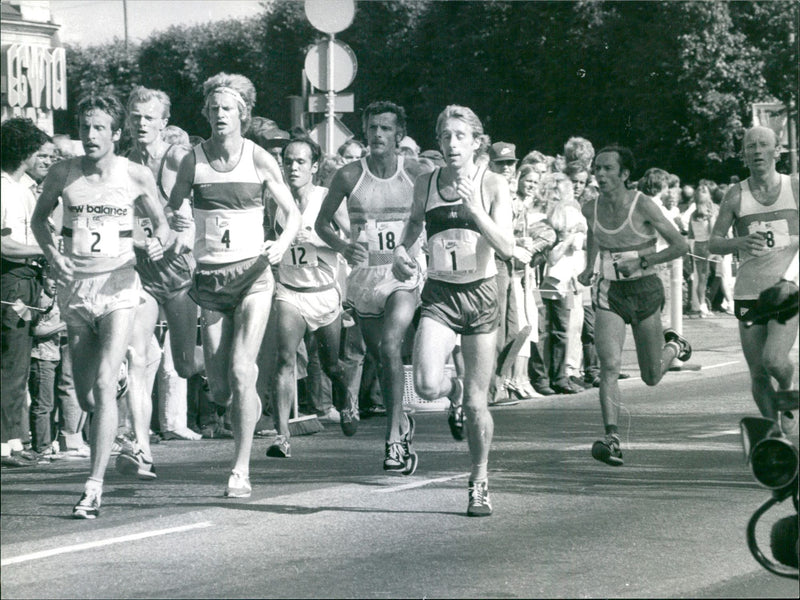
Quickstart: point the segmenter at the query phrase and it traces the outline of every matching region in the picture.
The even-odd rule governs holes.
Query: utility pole
[[[122,0],[123,8],[124,30],[124,46],[126,58],[128,54],[128,21],[127,0]]]

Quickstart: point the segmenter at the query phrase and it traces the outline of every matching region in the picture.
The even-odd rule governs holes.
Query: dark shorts
[[[757,299],[738,300],[734,299],[734,314],[738,321],[746,322],[748,319],[749,312],[754,308],[757,303]]]
[[[144,252],[135,247],[137,260],[136,269],[139,274],[143,289],[154,298],[160,304],[164,304],[188,288],[192,286],[195,263],[193,256],[189,253],[177,255],[169,253],[162,259],[158,261],[152,261],[148,259]]]
[[[610,311],[620,316],[626,324],[637,324],[657,312],[661,311],[665,302],[665,298],[663,285],[658,275],[654,274],[628,281],[613,281],[600,278],[596,283],[593,290],[593,299],[597,308]]]
[[[237,262],[218,265],[198,265],[195,271],[193,285],[189,292],[190,297],[202,308],[225,313],[232,313],[247,295],[262,292],[272,292],[274,288],[274,281],[267,257],[261,256]]]
[[[467,284],[452,284],[431,279],[427,280],[422,291],[421,317],[428,317],[441,323],[460,335],[473,335],[489,333],[498,328],[500,314],[495,276]]]

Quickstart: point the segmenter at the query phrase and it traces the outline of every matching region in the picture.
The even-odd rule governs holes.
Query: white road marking
[[[195,529],[211,527],[213,523],[207,522],[202,522],[194,524],[158,530],[144,532],[102,540],[66,546],[4,559],[0,560],[0,566],[6,566],[68,553],[98,548],[121,543],[187,531]]]
[[[622,443],[622,448],[623,454],[626,449],[637,450],[676,451],[734,451],[741,452],[741,444],[736,443],[716,442],[708,442],[704,443],[692,442],[633,442],[627,443],[623,438]],[[586,451],[588,445],[575,445],[553,449],[571,451]]]
[[[390,493],[422,487],[430,484],[443,482],[459,478],[468,477],[470,473],[461,473],[463,474],[454,475],[433,479],[428,479],[424,480],[387,488],[383,488],[372,490],[376,493]]]
[[[720,437],[732,435],[738,435],[742,432],[738,429],[729,429],[729,430],[713,432],[709,433],[693,435],[689,435],[688,437],[697,439],[706,438]]]
[[[728,361],[730,362],[721,363],[713,365],[705,366],[701,366],[700,371],[704,371],[708,370],[736,364],[740,363],[742,361]],[[620,381],[620,383],[636,381],[641,381],[641,376],[632,376],[628,378]],[[674,371],[670,371],[670,373],[675,374],[695,373],[699,370],[686,370]]]
[[[742,361],[731,361],[714,365],[707,366],[703,366],[700,370],[708,370],[721,367],[726,366],[737,364],[738,364]]]

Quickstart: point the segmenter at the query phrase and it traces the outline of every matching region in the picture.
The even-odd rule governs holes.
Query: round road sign
[[[332,40],[320,41],[307,52],[304,65],[306,74],[311,84],[319,90],[339,92],[347,88],[355,79],[357,68],[357,61],[354,53],[350,47],[342,41],[333,39],[332,43],[333,51],[333,84],[329,89],[328,78],[328,50]]]
[[[355,8],[354,0],[305,0],[305,13],[310,23],[317,29],[325,33],[332,34],[342,31],[351,25],[354,17]]]

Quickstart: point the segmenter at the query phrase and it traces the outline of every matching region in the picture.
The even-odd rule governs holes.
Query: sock
[[[93,491],[98,493],[102,492],[103,479],[98,478],[94,477],[89,477],[86,482],[85,487],[85,492]]]
[[[488,478],[488,462],[481,463],[472,465],[470,477],[470,481],[474,482],[481,481],[486,481]]]
[[[17,438],[18,439],[10,439],[7,443],[10,448],[11,452],[21,452],[24,448],[21,439]]]
[[[618,427],[615,423],[614,425],[606,425],[605,427],[605,431],[606,435],[613,435],[618,437]]]

